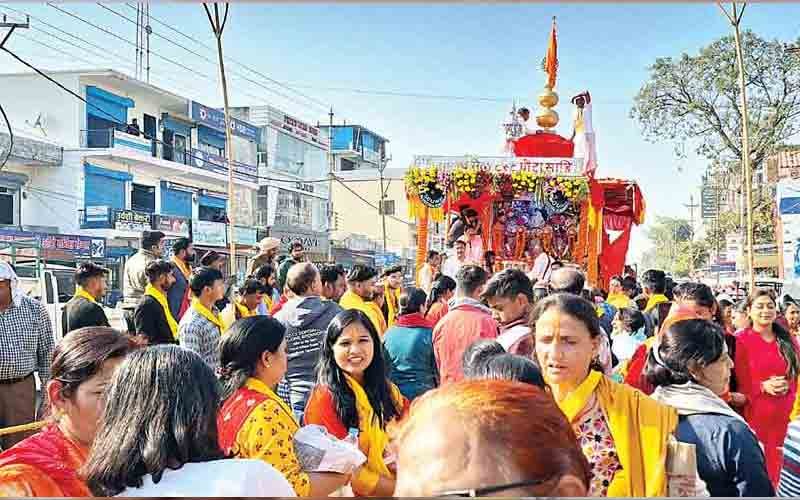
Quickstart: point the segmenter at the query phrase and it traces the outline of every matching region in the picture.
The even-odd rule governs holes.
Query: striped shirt
[[[800,419],[796,419],[789,424],[787,433],[783,447],[783,463],[777,492],[777,496],[782,497],[796,497],[800,496]]]
[[[220,329],[213,323],[204,317],[194,309],[190,307],[184,315],[179,324],[178,330],[180,345],[185,348],[196,352],[215,373],[219,367],[220,361],[219,345],[221,338]],[[217,309],[215,307],[212,312],[217,313]]]
[[[20,297],[19,306],[12,303],[10,307],[0,313],[0,382],[23,378],[38,370],[41,383],[46,383],[50,377],[50,365],[54,348],[54,339],[52,326],[47,312],[44,306],[38,301],[24,295]]]

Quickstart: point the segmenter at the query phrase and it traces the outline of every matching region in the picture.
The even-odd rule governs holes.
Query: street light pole
[[[380,195],[380,201],[379,205],[381,217],[382,229],[383,251],[385,254],[387,251],[386,219],[384,199],[385,201],[384,180],[384,170],[386,166],[386,160],[382,156],[379,160]]]

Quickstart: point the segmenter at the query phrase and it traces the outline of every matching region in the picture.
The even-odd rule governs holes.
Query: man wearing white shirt
[[[445,275],[450,277],[455,280],[455,278],[462,266],[467,264],[466,252],[467,244],[466,238],[463,236],[454,243],[455,256],[448,257],[442,267],[442,273]]]
[[[554,261],[546,252],[544,252],[540,243],[536,243],[532,250],[532,254],[535,256],[533,268],[531,271],[530,276],[534,282],[542,281],[549,282],[552,271],[552,265]]]

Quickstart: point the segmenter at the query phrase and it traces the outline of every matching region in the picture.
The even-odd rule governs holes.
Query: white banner
[[[462,156],[414,156],[414,166],[421,167],[435,166],[440,168],[451,169],[458,167],[466,167],[499,172],[529,171],[548,176],[583,176],[583,158],[553,158],[531,157],[484,157]]]

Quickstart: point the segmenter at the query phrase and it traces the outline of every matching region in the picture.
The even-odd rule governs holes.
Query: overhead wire
[[[6,165],[10,158],[13,149],[14,143],[14,136],[10,121],[1,103],[0,105],[0,113],[6,123],[7,128],[9,136],[9,145],[5,157],[0,165],[0,173]]]
[[[331,172],[331,177],[338,182],[347,190],[361,201],[381,213],[380,208],[372,203],[361,195],[345,184],[341,178],[332,173]],[[406,225],[411,226],[414,225],[409,222],[392,215],[385,215],[388,217]]]

